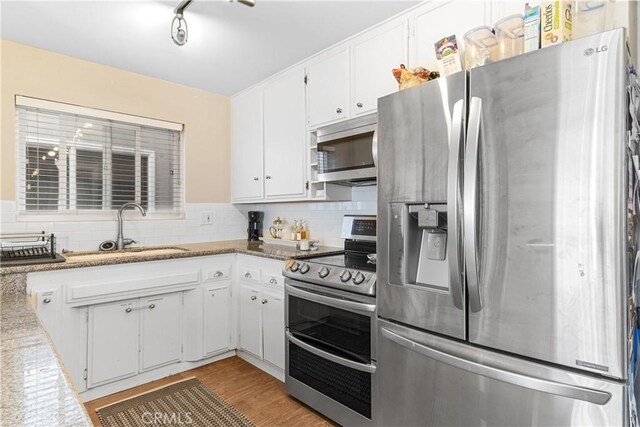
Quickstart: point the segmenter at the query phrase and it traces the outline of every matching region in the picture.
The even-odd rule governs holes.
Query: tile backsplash
[[[245,212],[249,210],[264,211],[264,222],[263,233],[268,236],[268,228],[278,216],[286,222],[286,226],[291,226],[294,220],[300,219],[304,220],[310,232],[310,239],[319,240],[321,245],[328,246],[343,247],[343,241],[340,237],[343,216],[349,214],[375,215],[377,211],[377,186],[365,186],[363,187],[353,187],[352,192],[352,200],[347,202],[288,203],[259,204],[250,206]]]
[[[351,202],[284,203],[239,205],[227,203],[208,204],[202,203],[185,205],[185,218],[166,220],[144,219],[136,212],[127,213],[124,225],[124,236],[138,241],[137,245],[166,245],[182,243],[245,239],[247,226],[247,211],[256,210],[264,212],[264,223],[263,232],[268,236],[268,228],[278,215],[289,225],[296,219],[303,219],[310,231],[310,239],[319,240],[322,245],[340,247],[344,244],[340,237],[342,218],[345,214],[375,214],[377,209],[376,200],[376,186],[354,188]],[[99,243],[105,240],[115,240],[117,232],[117,224],[116,220],[89,221],[27,222],[18,220],[16,201],[0,201],[0,232],[35,232],[44,230],[57,236],[57,251],[64,249],[73,251],[86,250],[97,250]],[[202,212],[213,213],[213,225],[201,225]]]

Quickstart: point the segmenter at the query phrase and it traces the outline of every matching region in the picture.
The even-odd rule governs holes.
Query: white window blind
[[[151,213],[179,214],[183,211],[182,194],[182,145],[181,132],[175,124],[170,123],[165,127],[161,127],[163,122],[119,114],[93,110],[61,104],[35,100],[31,103],[27,97],[27,102],[17,102],[18,194],[18,204],[20,212],[33,213],[92,213],[117,210],[122,204],[132,201],[140,203]],[[77,108],[82,114],[73,113],[73,108]],[[123,121],[109,118],[114,115]],[[150,122],[152,126],[139,122]]]

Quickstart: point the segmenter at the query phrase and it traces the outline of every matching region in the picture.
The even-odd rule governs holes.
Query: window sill
[[[35,222],[76,222],[80,221],[85,222],[112,222],[117,220],[117,211],[112,212],[98,213],[81,212],[57,213],[42,213],[20,212],[16,214],[16,222],[32,223]],[[138,210],[132,211],[127,210],[124,214],[127,222],[132,221],[175,220],[184,220],[186,217],[184,212],[176,213],[148,213],[143,217]]]

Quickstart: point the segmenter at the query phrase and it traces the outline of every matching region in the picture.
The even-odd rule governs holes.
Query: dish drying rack
[[[56,253],[55,240],[54,234],[48,234],[43,231],[39,233],[0,233],[0,263],[4,267],[11,266],[59,262],[64,262],[65,258]]]

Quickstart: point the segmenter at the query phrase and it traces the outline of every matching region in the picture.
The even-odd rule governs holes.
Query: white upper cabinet
[[[305,144],[305,95],[304,68],[298,68],[289,71],[268,82],[264,88],[264,185],[266,198],[304,197],[305,193],[305,157],[307,144]]]
[[[410,57],[407,69],[422,66],[431,71],[438,71],[436,59],[434,43],[443,38],[455,34],[462,55],[464,48],[463,36],[466,32],[475,27],[486,24],[486,3],[481,1],[452,1],[448,2],[438,1],[430,1],[413,12],[411,18]]]
[[[353,40],[351,48],[351,107],[352,117],[377,111],[377,99],[398,90],[398,84],[392,74],[392,69],[408,62],[408,23],[406,19],[399,19],[368,32]]]
[[[261,88],[256,88],[232,98],[232,109],[231,113],[232,123],[232,191],[234,201],[257,200],[263,198],[263,146],[262,93]]]
[[[308,119],[310,128],[336,121],[349,117],[349,44],[343,44],[314,59],[307,66],[307,97]]]

